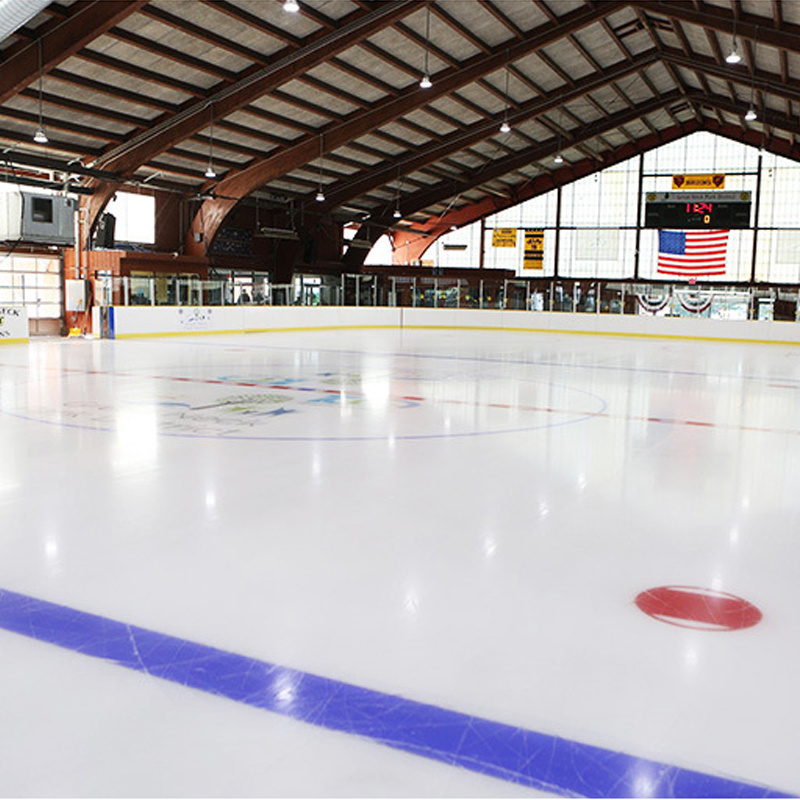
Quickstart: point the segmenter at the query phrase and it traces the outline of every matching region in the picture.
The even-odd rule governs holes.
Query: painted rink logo
[[[649,616],[662,622],[681,627],[709,631],[730,631],[748,628],[758,624],[762,618],[762,612],[753,604],[735,595],[717,590],[686,586],[664,586],[640,592],[635,601],[638,608]]]

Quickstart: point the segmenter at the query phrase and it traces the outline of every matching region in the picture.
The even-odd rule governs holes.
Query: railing
[[[96,276],[95,303],[101,306],[223,306],[227,305],[296,306],[363,306],[492,309],[713,318],[720,319],[776,319],[797,321],[800,317],[798,287],[698,286],[591,280],[493,280],[422,276],[408,277],[357,274],[337,276],[298,276],[292,284],[272,284],[265,280],[255,281],[241,278],[203,281],[191,276],[125,277]]]

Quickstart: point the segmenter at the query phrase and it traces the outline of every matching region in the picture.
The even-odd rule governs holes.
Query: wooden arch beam
[[[564,150],[603,134],[686,98],[681,91],[676,91],[652,99],[580,129],[579,135],[572,139],[552,139],[525,149],[482,170],[479,176],[463,181],[447,181],[404,198],[404,213],[408,215],[421,211],[531,163],[554,156],[560,149]],[[529,186],[549,183],[550,189],[589,173],[576,174],[577,164],[592,163],[594,167],[590,172],[601,170],[613,163],[619,149],[612,154],[603,156],[602,160],[588,159],[539,176],[524,186],[516,188],[507,199],[495,196],[447,213],[425,223],[414,223],[414,236],[433,237],[425,247],[452,227],[467,224],[487,215],[512,206],[533,195],[529,194]],[[393,224],[394,220],[388,216],[371,219],[368,224],[370,232],[368,237],[359,231],[358,238],[369,238],[374,241]],[[634,148],[638,142],[659,141],[660,132],[645,137],[630,145]],[[406,232],[396,231],[395,240],[408,241]],[[679,130],[689,131],[688,126],[674,126]],[[633,150],[624,157],[630,157],[639,151]]]
[[[503,66],[507,62],[519,59],[591,24],[628,5],[627,0],[607,0],[591,8],[582,7],[563,16],[559,24],[548,23],[528,33],[524,40],[498,47],[489,55],[479,54],[463,64],[439,73],[432,88],[425,90],[412,89],[400,96],[377,103],[374,107],[310,136],[223,179],[217,186],[218,193],[226,198],[205,201],[195,216],[186,246],[187,252],[199,253],[198,236],[207,243],[211,241],[225,218],[239,200],[265,184],[317,158],[321,152],[330,152],[389,122],[452,92]]]

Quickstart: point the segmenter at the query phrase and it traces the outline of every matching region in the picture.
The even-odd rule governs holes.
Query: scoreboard
[[[646,193],[644,228],[694,229],[734,229],[749,228],[751,220],[751,191],[719,191],[715,192],[670,192]]]

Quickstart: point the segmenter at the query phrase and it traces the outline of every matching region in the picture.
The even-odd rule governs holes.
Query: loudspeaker
[[[316,263],[317,255],[317,239],[314,237],[309,237],[304,240],[302,259],[302,263],[312,265]]]
[[[98,248],[109,249],[113,249],[115,244],[115,216],[109,213],[103,213],[98,222],[95,234],[94,246]]]

